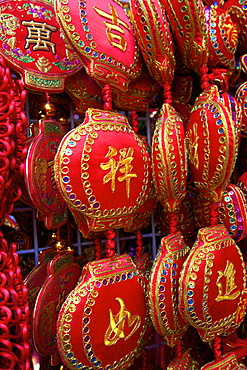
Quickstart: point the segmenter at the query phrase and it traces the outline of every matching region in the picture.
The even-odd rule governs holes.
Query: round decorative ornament
[[[200,229],[195,243],[183,265],[179,282],[179,310],[184,320],[193,327],[196,328],[202,340],[207,342],[212,340],[219,335],[232,333],[239,326],[243,319],[246,308],[246,276],[242,254],[240,250],[223,225]]]
[[[153,80],[149,74],[148,70],[143,66],[141,75],[137,80],[130,83],[127,91],[122,93],[117,92],[113,93],[113,98],[115,107],[120,111],[124,110],[131,111],[146,112],[148,108],[148,104],[155,94],[157,87],[157,83]]]
[[[45,281],[47,277],[47,266],[48,262],[54,258],[56,254],[56,253],[53,248],[50,248],[40,253],[39,258],[39,264],[30,272],[26,278],[25,277],[24,283],[28,290],[28,296],[29,306],[31,313],[33,312],[38,294]]]
[[[231,67],[235,65],[235,55],[237,48],[239,36],[238,28],[236,24],[232,20],[229,14],[224,10],[216,6],[213,5],[205,7],[205,16],[207,27],[208,36],[209,42],[208,47],[209,53],[208,62],[208,66],[213,68],[218,67]]]
[[[231,352],[227,354],[219,357],[219,359],[214,360],[211,362],[201,367],[201,370],[239,370],[243,369],[239,363],[238,362],[236,355],[232,352]]]
[[[238,139],[236,132],[232,115],[222,102],[217,86],[213,85],[201,93],[196,100],[191,113],[187,128],[187,134],[190,169],[194,183],[198,191],[206,198],[212,202],[219,202],[226,185],[228,183],[234,168],[238,149]]]
[[[185,132],[182,120],[173,107],[169,104],[163,104],[163,106],[156,122],[152,144],[152,171],[156,194],[158,199],[167,212],[175,212],[179,207],[186,194],[187,166],[187,154],[185,142]]]
[[[0,22],[1,24],[0,53],[9,65],[22,74],[25,87],[32,90],[56,92],[62,92],[64,89],[64,82],[65,78],[77,72],[82,66],[80,61],[73,48],[67,44],[66,38],[62,34],[57,21],[52,1],[40,0],[27,2],[22,0],[12,1],[7,1],[3,0],[0,2],[1,8]]]
[[[91,0],[84,0],[75,4],[73,0],[69,0],[65,2],[61,0],[55,0],[56,15],[61,27],[73,46],[77,51],[89,76],[94,79],[103,86],[108,83],[114,91],[127,91],[129,83],[137,78],[141,72],[141,66],[139,54],[132,27],[126,12],[120,2],[113,0],[106,2]]]
[[[241,123],[241,136],[246,138],[247,136],[247,82],[243,82],[238,88],[235,94],[236,99],[237,99],[241,106],[242,118]]]
[[[130,0],[130,14],[138,43],[150,74],[155,81],[162,84],[171,84],[174,76],[175,62],[174,49],[172,37],[169,24],[166,15],[165,10],[162,4],[159,0],[136,0],[138,1]]]
[[[150,313],[153,324],[157,332],[164,337],[168,345],[172,348],[180,340],[187,329],[188,325],[181,316],[178,310],[178,281],[180,272],[183,264],[189,252],[190,248],[185,245],[181,232],[177,232],[176,234],[171,234],[162,238],[160,249],[154,261],[150,276],[149,294],[148,292]]]
[[[93,79],[89,77],[85,70],[86,69],[81,69],[77,74],[66,79],[65,84],[65,90],[71,98],[75,104],[76,110],[79,114],[84,115],[86,111],[89,107],[91,108],[102,109],[103,107],[102,89]]]
[[[26,160],[25,172],[24,176],[27,189],[30,197],[34,205],[42,216],[46,228],[53,229],[60,227],[68,221],[68,212],[67,205],[57,187],[54,176],[54,158],[63,135],[62,127],[59,123],[52,120],[43,120],[39,122],[39,131],[38,135],[30,139]]]
[[[64,302],[60,311],[57,323],[57,338],[60,355],[65,366],[69,369],[100,369],[104,370],[111,369],[126,369],[133,364],[135,356],[141,355],[139,348],[143,348],[143,342],[150,323],[147,313],[146,290],[146,281],[135,266],[130,256],[126,255],[121,255],[116,257],[90,262],[84,267],[80,281]]]
[[[186,0],[182,2],[179,0],[174,1],[166,0],[161,0],[166,12],[172,31],[178,55],[182,63],[188,68],[193,70],[200,75],[200,70],[201,66],[207,63],[208,57],[208,40],[206,24],[204,13],[204,3],[200,0]]]
[[[60,309],[66,297],[75,286],[78,281],[81,274],[81,268],[78,264],[73,262],[73,254],[68,252],[60,256],[60,254],[47,264],[47,277],[37,297],[33,313],[33,322],[32,329],[33,343],[36,350],[40,355],[47,356],[53,355],[57,351],[56,332],[56,324],[59,312]]]
[[[233,239],[237,242],[243,239],[247,236],[247,204],[245,196],[242,190],[238,186],[229,183],[226,188],[222,195],[221,201],[218,205],[219,223],[223,223],[226,228]],[[193,207],[195,219],[198,228],[210,226],[210,202],[202,197],[201,194],[197,194],[194,198]]]
[[[131,220],[150,195],[151,183],[151,168],[149,155],[145,145],[129,125],[126,117],[118,113],[93,109],[87,110],[84,122],[65,136],[59,146],[55,159],[55,176],[61,192],[73,213],[79,213],[86,220],[88,231],[96,233],[105,231],[111,228],[123,228],[131,224]],[[80,230],[84,234],[84,230]]]

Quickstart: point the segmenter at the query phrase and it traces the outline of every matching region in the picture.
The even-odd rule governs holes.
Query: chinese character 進
[[[28,31],[28,35],[26,41],[25,48],[29,48],[30,44],[36,44],[33,46],[33,50],[41,50],[50,51],[49,46],[51,49],[53,54],[56,54],[55,47],[55,43],[51,42],[51,36],[52,32],[56,32],[57,31],[57,27],[50,25],[46,23],[35,22],[33,20],[29,21],[23,21],[22,24],[27,27]]]
[[[109,5],[111,12],[110,14],[98,8],[94,7],[94,10],[101,16],[108,19],[110,21],[104,21],[104,23],[106,27],[106,32],[107,38],[111,45],[116,47],[123,51],[125,51],[127,46],[127,43],[124,37],[124,30],[120,27],[122,26],[128,30],[130,30],[130,27],[122,20],[118,18],[118,15],[116,10],[110,3]]]
[[[233,293],[233,292],[237,287],[235,283],[235,277],[236,271],[232,262],[228,261],[227,260],[226,266],[224,271],[218,271],[218,277],[216,283],[216,284],[218,288],[218,296],[216,297],[216,301],[218,302],[224,300],[233,300],[237,298],[240,294],[240,291],[238,290]],[[219,281],[225,278],[225,287],[223,292],[223,286],[222,282]]]
[[[101,169],[106,170],[110,169],[110,172],[104,176],[103,181],[105,183],[111,181],[111,189],[113,193],[115,191],[116,183],[116,175],[117,171],[123,173],[123,176],[119,176],[117,179],[119,182],[126,181],[126,191],[128,199],[130,195],[130,179],[138,176],[134,173],[131,173],[133,167],[131,163],[134,158],[133,156],[134,152],[134,148],[128,148],[128,150],[125,148],[119,150],[119,158],[118,162],[114,157],[116,157],[118,153],[117,149],[111,146],[109,146],[108,152],[105,156],[109,158],[109,163],[101,163],[100,166]]]

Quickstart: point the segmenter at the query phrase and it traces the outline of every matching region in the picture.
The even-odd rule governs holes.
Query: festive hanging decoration
[[[69,94],[73,101],[75,105],[76,109],[78,113],[84,115],[88,107],[99,109],[103,109],[103,103],[102,90],[98,84],[91,78],[88,75],[85,70],[86,69],[81,69],[77,74],[66,79],[65,86],[65,91]]]
[[[66,367],[70,369],[77,369],[83,366],[94,368],[99,367],[117,369],[126,369],[134,362],[134,357],[139,355],[148,326],[150,325],[147,313],[146,293],[145,280],[137,269],[128,255],[122,255],[88,263],[84,269],[79,283],[63,304],[59,314],[57,325],[57,338],[60,355]]]
[[[183,319],[192,326],[196,328],[203,341],[211,341],[217,336],[224,334],[233,332],[239,326],[243,319],[246,308],[246,277],[242,255],[240,250],[223,225],[221,225],[202,229],[200,228],[196,242],[183,266],[180,279],[179,288],[179,309]]]
[[[63,139],[58,149],[55,159],[55,174],[61,193],[72,211],[80,212],[87,223],[86,230],[80,229],[86,238],[89,231],[96,232],[102,232],[110,228],[121,228],[129,225],[136,212],[149,196],[151,184],[150,160],[144,144],[134,133],[124,116],[114,112],[88,109],[84,123],[68,133]]]
[[[81,274],[81,268],[78,263],[73,262],[73,257],[72,253],[68,252],[54,258],[52,261],[48,262],[47,271],[47,276],[38,294],[33,312],[32,333],[33,341],[36,351],[43,356],[52,356],[57,351],[56,336],[56,324],[59,311],[66,297],[75,286]]]
[[[125,11],[119,2],[112,0],[106,3],[99,1],[98,2],[82,1],[77,4],[70,0],[66,4],[62,1],[58,0],[54,2],[59,23],[66,36],[78,53],[89,76],[96,80],[104,86],[107,82],[113,90],[120,91],[126,91],[129,83],[133,80],[137,79],[141,72],[141,65],[138,51],[131,24]]]
[[[1,14],[0,19],[1,25],[0,54],[13,68],[21,73],[24,83],[27,88],[40,91],[61,92],[64,90],[64,81],[66,77],[78,71],[82,66],[79,58],[75,53],[73,48],[67,42],[66,38],[61,31],[56,19],[53,3],[40,0],[33,2],[19,1],[1,1]]]
[[[36,136],[30,138],[28,144],[28,151],[26,160],[25,175],[25,182],[30,198],[37,209],[45,224],[45,227],[49,229],[55,229],[65,224],[68,220],[68,210],[67,205],[60,193],[55,182],[54,175],[54,158],[63,135],[62,128],[60,124],[52,119],[54,115],[54,107],[48,101],[46,107],[46,119],[40,120],[36,129],[38,132]]]

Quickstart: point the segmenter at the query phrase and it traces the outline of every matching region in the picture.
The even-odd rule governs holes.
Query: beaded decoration
[[[215,340],[215,357],[218,359],[217,348],[220,335],[231,333],[239,326],[243,319],[246,308],[246,276],[242,253],[223,225],[219,225],[201,229],[200,228],[197,239],[182,269],[179,282],[179,309],[182,316],[187,323],[197,329],[200,336],[203,341],[210,341]]]
[[[142,349],[146,345],[143,341],[150,325],[150,321],[147,315],[146,290],[146,281],[135,266],[130,256],[126,255],[121,255],[115,257],[89,262],[83,270],[81,278],[76,288],[69,294],[60,311],[57,323],[57,337],[60,355],[63,362],[67,368],[72,370],[79,369],[92,370],[96,368],[104,370],[120,370],[127,369],[133,362],[135,356],[139,356]]]

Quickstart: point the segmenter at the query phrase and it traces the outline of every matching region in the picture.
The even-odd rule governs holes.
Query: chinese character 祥
[[[128,199],[130,195],[130,179],[138,176],[134,173],[131,173],[133,167],[131,163],[134,158],[133,156],[134,152],[134,148],[128,148],[128,150],[125,148],[119,150],[119,161],[115,158],[118,154],[118,150],[110,145],[108,152],[105,156],[109,158],[109,163],[101,163],[99,167],[103,170],[111,170],[104,176],[103,181],[105,183],[111,181],[111,189],[113,193],[115,191],[116,183],[116,174],[118,170],[124,176],[118,176],[117,180],[120,182],[126,181],[126,192]]]
[[[41,50],[50,51],[50,47],[53,54],[56,54],[55,47],[55,43],[51,42],[51,36],[52,32],[56,32],[57,31],[57,27],[55,27],[46,23],[35,22],[32,20],[30,21],[23,21],[22,24],[27,27],[28,31],[28,35],[26,41],[25,48],[29,48],[30,44],[36,44],[33,46],[33,50]]]
[[[133,316],[126,308],[124,301],[120,298],[116,298],[120,305],[120,310],[118,314],[114,316],[111,309],[109,310],[110,318],[110,323],[104,337],[104,345],[109,346],[114,345],[120,339],[124,339],[125,341],[131,337],[136,331],[139,327],[141,323],[141,318],[138,314]],[[130,327],[134,326],[131,332],[126,336],[124,332],[124,328],[127,320],[127,326]]]
[[[116,47],[123,51],[125,51],[127,46],[127,43],[124,37],[124,31],[121,27],[121,26],[127,29],[128,30],[130,30],[130,27],[122,20],[118,18],[118,15],[116,10],[110,3],[109,5],[111,12],[110,14],[98,8],[94,7],[94,9],[100,16],[105,18],[109,20],[108,21],[104,21],[104,23],[106,27],[106,32],[107,38],[111,45]]]
[[[240,291],[238,290],[234,292],[233,292],[237,287],[235,283],[235,277],[236,271],[232,262],[228,261],[227,260],[226,266],[224,271],[218,271],[218,277],[216,283],[216,284],[218,288],[218,296],[216,297],[216,301],[218,302],[224,300],[233,300],[237,298],[240,294]],[[222,281],[223,279],[224,283],[223,285]]]

